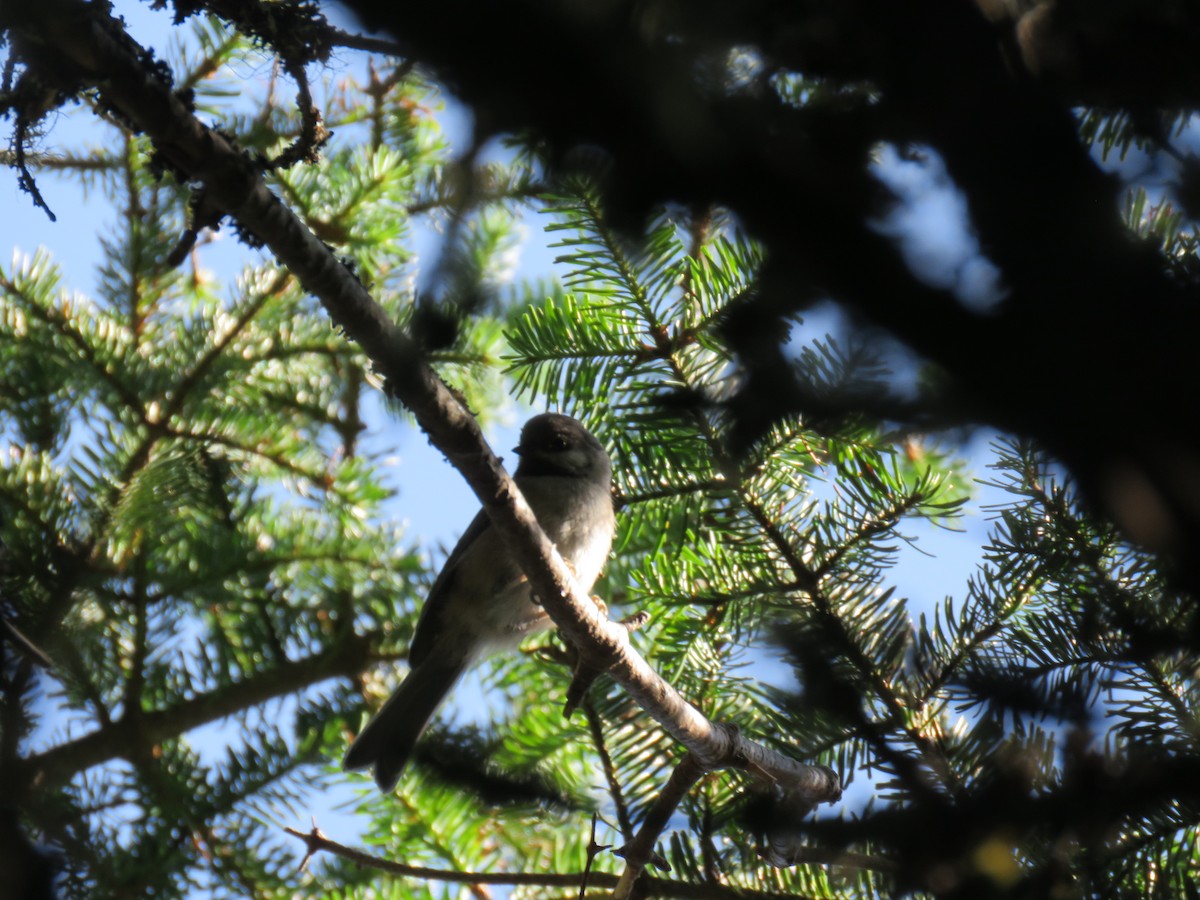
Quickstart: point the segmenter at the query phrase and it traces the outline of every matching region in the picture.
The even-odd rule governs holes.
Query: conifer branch
[[[76,156],[69,153],[30,152],[23,155],[24,164],[39,169],[74,172],[111,171],[121,164],[115,159],[98,155],[88,156]],[[12,150],[0,149],[0,166],[9,167],[18,165],[17,156]]]
[[[249,457],[257,458],[317,486],[322,486],[327,473],[317,470],[309,470],[294,462],[281,450],[274,450],[258,444],[240,441],[233,437],[210,430],[198,429],[193,431],[186,428],[164,425],[159,429],[162,435],[186,441],[192,441],[221,446],[244,454]]]
[[[76,91],[80,79],[91,83],[102,100],[147,134],[163,157],[188,179],[202,183],[209,198],[264,244],[324,306],[334,323],[359,344],[388,382],[388,388],[408,406],[430,438],[465,477],[566,640],[576,646],[589,664],[608,671],[643,709],[680,741],[703,768],[748,767],[816,803],[836,800],[842,791],[838,777],[827,767],[805,765],[744,738],[736,730],[711,722],[664,680],[631,648],[627,629],[607,619],[577,585],[554,545],[547,539],[515,485],[485,441],[476,420],[422,358],[421,350],[388,316],[353,275],[267,187],[257,166],[219,133],[202,124],[164,82],[145,68],[146,54],[110,15],[75,0],[54,0],[31,10],[15,31],[18,50],[46,81]],[[174,712],[152,713],[71,743],[76,755],[60,747],[34,759],[43,776],[56,781],[87,765],[120,755],[120,744],[136,734],[167,736],[225,714],[236,695],[239,708],[253,702],[251,685],[239,685],[208,695],[208,705],[195,700]],[[253,684],[269,698],[297,687],[275,673],[262,675]],[[337,672],[345,674],[348,661],[338,658]],[[67,71],[75,81],[63,84]]]
[[[144,406],[140,398],[115,372],[96,356],[94,347],[75,325],[67,314],[57,307],[44,305],[25,295],[12,280],[0,272],[0,287],[11,296],[20,297],[26,310],[70,344],[78,354],[78,358],[92,370],[115,393],[122,403],[142,417],[144,416]]]
[[[112,717],[104,698],[94,681],[92,672],[80,654],[79,649],[72,640],[55,641],[53,665],[49,668],[58,678],[74,687],[103,727],[112,724]]]
[[[914,491],[901,497],[898,501],[864,519],[849,537],[835,548],[832,552],[813,569],[813,574],[819,581],[836,571],[841,560],[857,547],[869,544],[872,540],[885,534],[895,527],[906,513],[919,506],[924,498],[922,494]]]
[[[29,789],[42,789],[65,782],[79,772],[113,759],[136,759],[154,745],[175,738],[189,730],[275,698],[291,694],[330,678],[354,676],[371,663],[368,652],[372,637],[350,634],[339,643],[309,657],[293,661],[286,661],[236,683],[220,687],[164,709],[145,712],[136,707],[124,710],[120,718],[85,735],[22,760],[19,767],[25,775],[18,781]]]
[[[654,489],[649,489],[619,496],[616,501],[622,506],[632,505],[653,500],[669,499],[696,493],[701,493],[720,490],[728,488],[728,484],[724,479],[715,478],[701,481],[695,481],[679,484],[673,484]]]
[[[859,673],[888,712],[887,722],[906,729],[915,743],[927,752],[932,750],[931,742],[908,722],[901,701],[867,652],[860,646],[850,625],[838,614],[823,583],[830,569],[819,569],[806,562],[789,537],[744,478],[731,478],[721,483],[722,489],[733,492],[791,573],[791,584],[809,597],[815,609],[815,622]],[[672,381],[689,389],[694,385],[678,349],[666,338],[670,327],[659,315],[647,289],[638,276],[638,268],[613,230],[607,226],[600,203],[593,191],[582,190],[573,209],[608,259],[612,277],[624,286],[623,302],[640,317],[647,332],[655,337],[654,355],[668,367]],[[856,710],[858,730],[916,792],[927,787],[918,763],[892,747],[885,737],[885,726],[872,720],[860,710]],[[708,447],[720,471],[733,471],[725,442],[702,411],[694,407],[690,409],[692,423]],[[903,499],[894,513],[897,517],[920,500],[916,495]],[[863,532],[850,538],[854,544],[876,535],[867,522]],[[891,511],[880,516],[885,524],[891,521]]]
[[[233,340],[242,333],[271,299],[277,297],[287,289],[291,280],[290,272],[280,271],[275,273],[270,283],[261,290],[240,310],[233,322],[215,337],[210,348],[203,354],[174,387],[161,415],[161,421],[168,422],[182,409],[196,387],[220,358]]]

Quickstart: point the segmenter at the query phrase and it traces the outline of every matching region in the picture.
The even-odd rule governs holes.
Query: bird
[[[471,664],[489,653],[514,648],[525,636],[552,624],[485,511],[481,509],[455,546],[435,580],[421,612],[409,651],[410,671],[395,692],[351,744],[342,762],[346,771],[373,767],[376,784],[386,793],[392,792],[424,729],[456,682]],[[610,459],[602,445],[578,420],[562,414],[544,413],[526,421],[515,451],[520,459],[513,477],[544,531],[571,568],[581,589],[590,591],[609,556],[615,528]]]

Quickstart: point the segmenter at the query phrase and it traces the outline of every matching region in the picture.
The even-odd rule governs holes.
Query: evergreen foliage
[[[863,415],[787,416],[743,447],[723,401],[737,390],[742,369],[722,325],[759,287],[765,253],[724,210],[665,207],[636,236],[613,228],[595,172],[540,183],[535,156],[455,157],[432,110],[438,91],[418,70],[352,58],[316,94],[334,137],[319,162],[274,171],[270,185],[363,280],[391,315],[422,336],[430,359],[480,414],[504,408],[504,395],[580,417],[611,451],[620,520],[614,555],[596,591],[614,614],[649,613],[634,646],[701,711],[794,758],[832,766],[852,788],[844,802],[792,823],[771,788],[748,771],[710,773],[687,796],[658,847],[671,871],[655,873],[646,891],[661,896],[1187,896],[1198,875],[1197,658],[1180,636],[1200,633],[1194,602],[1163,576],[1157,560],[1084,505],[1069,473],[1030,441],[998,438],[989,473],[969,472],[950,445]],[[405,864],[461,873],[515,874],[513,894],[552,897],[573,889],[531,877],[584,870],[595,813],[600,844],[625,845],[681,758],[675,743],[603,676],[571,719],[560,715],[571,676],[562,642],[549,634],[481,667],[490,720],[475,727],[444,715],[391,796],[337,770],[349,736],[394,685],[433,570],[404,534],[376,434],[385,415],[369,360],[334,328],[288,272],[255,254],[236,277],[213,274],[204,238],[179,267],[167,262],[189,222],[189,191],[157,167],[151,146],[114,126],[99,148],[59,156],[54,168],[114,207],[93,297],[67,286],[49,250],[0,266],[0,612],[3,616],[1,782],[29,833],[60,855],[63,897],[489,895],[476,879],[397,878],[333,857],[316,857],[302,873],[282,831],[338,797],[349,842]],[[245,74],[270,66],[261,47],[214,19],[194,22],[168,56],[175,82],[247,150],[270,155],[294,141],[302,120],[274,78],[248,99]],[[935,609],[915,609],[894,587],[894,571],[928,526],[950,527],[977,493],[974,476],[1001,494],[980,569]],[[799,382],[830,411],[888,393],[892,373],[878,346],[856,332],[812,339],[795,316],[796,335],[778,334]],[[1184,216],[1135,189],[1127,220],[1179,273],[1196,272],[1196,240]],[[506,287],[521,216],[536,209],[556,243],[558,285]],[[1081,133],[1107,150],[1131,145],[1120,121],[1083,118]],[[418,257],[415,232],[433,222],[445,235],[443,256]],[[788,82],[793,104],[840,102]],[[591,861],[593,873],[619,873],[622,861],[606,851]],[[425,271],[441,293],[432,300],[415,289]]]

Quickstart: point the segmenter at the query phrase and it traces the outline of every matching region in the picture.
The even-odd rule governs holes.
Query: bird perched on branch
[[[391,791],[434,712],[469,665],[487,652],[516,646],[525,635],[550,626],[550,619],[532,595],[527,581],[485,512],[481,510],[458,542],[437,577],[420,616],[408,657],[412,671],[352,744],[343,760],[346,770],[373,766],[375,779],[381,790]],[[561,414],[542,414],[527,421],[515,452],[521,457],[514,478],[542,528],[572,568],[581,589],[590,590],[609,555],[614,531],[610,462],[602,445],[577,420]]]

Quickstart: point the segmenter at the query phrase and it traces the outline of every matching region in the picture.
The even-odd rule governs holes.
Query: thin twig
[[[619,828],[623,839],[627,843],[631,841],[634,835],[632,820],[621,789],[620,783],[603,735],[601,720],[593,702],[589,697],[585,696],[580,706],[584,713],[592,738],[593,746],[600,758],[601,766],[608,784],[610,797],[613,801]]]
[[[591,820],[589,841],[587,849],[587,859],[584,872],[584,881],[580,886],[578,900],[584,900],[588,885],[591,879],[593,865],[596,857],[604,851],[611,849],[611,845],[600,845],[596,840],[596,831],[598,815],[593,813]]]
[[[304,841],[307,850],[299,868],[304,869],[312,857],[321,852],[328,852],[361,866],[402,876],[440,882],[575,889],[585,884],[611,889],[618,885],[619,877],[609,872],[545,873],[520,873],[472,872],[414,866],[366,853],[339,843],[326,837],[315,824],[308,833],[288,827],[285,832]],[[797,895],[791,893],[760,891],[728,885],[694,883],[647,875],[639,883],[639,888],[644,890],[644,896],[671,898],[675,900],[797,900]],[[882,862],[874,858],[865,858],[877,865],[863,867],[881,870]],[[818,860],[814,851],[812,862],[830,862],[834,859]],[[856,855],[844,854],[835,860],[843,860]]]
[[[288,827],[285,832],[306,842],[306,854],[300,866],[303,870],[310,858],[320,851],[328,852],[366,867],[408,877],[432,881],[478,884],[572,888],[580,886],[587,882],[608,888],[615,887],[618,877],[610,873],[516,873],[470,872],[414,866],[366,853],[331,840],[314,825],[311,831],[304,832]]]

